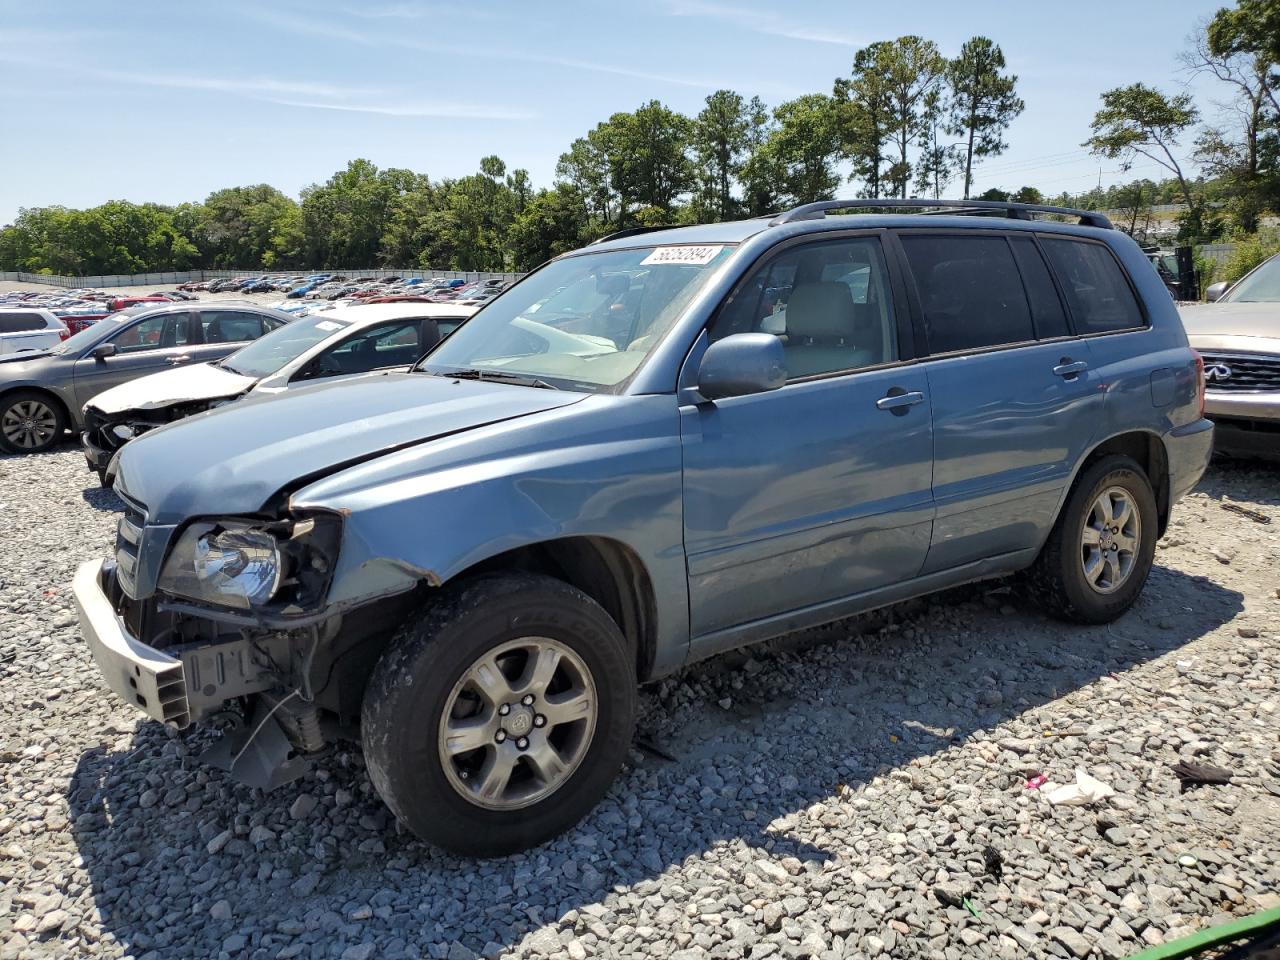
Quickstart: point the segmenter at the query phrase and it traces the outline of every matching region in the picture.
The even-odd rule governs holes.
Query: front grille
[[[125,502],[125,511],[118,524],[115,555],[117,566],[117,575],[121,588],[130,597],[136,596],[136,576],[141,542],[146,521],[145,508],[134,503],[122,495],[121,499]]]
[[[1208,390],[1228,392],[1261,392],[1280,391],[1280,357],[1262,355],[1202,353],[1206,374],[1206,386]]]

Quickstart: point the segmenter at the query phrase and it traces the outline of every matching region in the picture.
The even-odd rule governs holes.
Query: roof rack
[[[1111,221],[1099,212],[1037,204],[997,201],[971,200],[938,200],[915,198],[904,199],[880,198],[822,201],[802,205],[783,212],[770,221],[770,225],[779,225],[792,222],[825,218],[827,212],[856,208],[896,209],[901,208],[932,208],[938,213],[953,213],[990,216],[1002,214],[1010,219],[1031,220],[1033,213],[1045,213],[1077,217],[1081,225],[1107,229],[1113,229]]]
[[[639,226],[618,231],[601,237],[594,241],[588,245],[594,245],[617,239],[625,238],[630,236],[659,231],[673,229],[675,225],[665,224],[663,225]]]

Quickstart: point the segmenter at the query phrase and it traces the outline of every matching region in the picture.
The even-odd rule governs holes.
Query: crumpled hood
[[[303,478],[314,478],[374,455],[484,425],[562,407],[584,399],[584,394],[480,381],[460,381],[419,373],[402,373],[371,379],[344,380],[295,389],[276,395],[256,396],[155,429],[128,443],[115,460],[117,491],[146,507],[149,524],[175,524],[194,516],[253,513],[261,510],[275,493]]]
[[[1180,307],[1179,311],[1187,336],[1228,336],[1241,337],[1280,338],[1280,303],[1270,302],[1243,302],[1204,304]]]
[[[87,405],[108,416],[124,412],[160,409],[180,403],[207,401],[236,396],[251,388],[257,381],[253,378],[234,373],[208,363],[159,372],[118,385],[94,396]]]

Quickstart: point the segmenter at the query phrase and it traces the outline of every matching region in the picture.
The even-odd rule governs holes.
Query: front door
[[[184,312],[173,312],[151,316],[132,322],[124,321],[119,330],[102,342],[114,344],[116,351],[112,356],[97,358],[87,355],[76,361],[73,375],[77,402],[83,404],[102,391],[145,375],[195,360],[193,352],[201,342],[195,314]]]
[[[693,640],[780,615],[819,611],[822,605],[917,576],[927,552],[931,525],[932,428],[927,378],[921,368],[901,363],[910,350],[901,336],[880,238],[865,236],[793,246],[770,259],[733,293],[709,328],[710,339],[747,331],[770,332],[784,339],[789,381],[778,391],[682,406],[681,427],[684,461],[684,520]]]

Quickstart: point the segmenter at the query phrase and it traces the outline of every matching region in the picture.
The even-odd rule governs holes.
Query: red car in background
[[[106,304],[110,312],[116,312],[141,303],[161,303],[170,302],[167,298],[147,296],[149,297],[119,297],[108,300]]]

